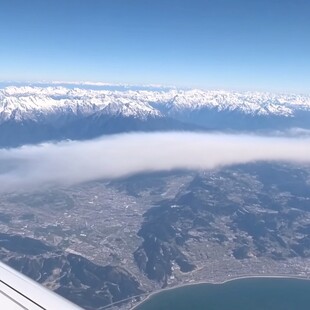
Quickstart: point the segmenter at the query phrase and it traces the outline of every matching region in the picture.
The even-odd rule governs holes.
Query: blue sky
[[[310,92],[310,0],[131,0],[0,0],[0,80],[32,80],[101,81],[115,83],[146,84],[170,84],[187,87],[235,89],[245,90],[249,89],[279,91]]]

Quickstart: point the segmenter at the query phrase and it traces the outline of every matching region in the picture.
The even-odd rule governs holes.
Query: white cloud
[[[0,150],[0,191],[5,192],[19,189],[28,190],[44,186],[55,185],[70,185],[95,180],[116,178],[143,172],[161,171],[177,169],[212,169],[220,166],[264,160],[285,161],[303,163],[310,163],[310,138],[297,138],[263,137],[244,135],[183,133],[140,133],[138,134],[125,134],[106,137],[90,141],[80,142],[64,142],[53,144],[44,144],[36,146],[26,146],[16,149]]]

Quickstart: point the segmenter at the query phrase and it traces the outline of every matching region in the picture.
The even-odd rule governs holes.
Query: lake
[[[310,310],[310,280],[286,278],[247,278],[230,281],[222,284],[196,284],[163,291],[154,295],[133,309],[137,310],[197,310]]]

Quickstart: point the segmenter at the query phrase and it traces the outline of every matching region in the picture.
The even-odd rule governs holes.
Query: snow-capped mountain
[[[205,109],[215,109],[219,111],[237,111],[246,114],[268,116],[266,115],[289,116],[294,116],[296,111],[310,111],[310,96],[294,95],[277,95],[269,93],[247,92],[246,93],[222,91],[180,90],[156,91],[109,91],[91,90],[78,88],[70,89],[62,87],[12,87],[14,86],[0,90],[0,109],[1,121],[13,118],[17,120],[26,119],[34,119],[41,115],[51,115],[59,113],[68,113],[90,115],[101,110],[101,113],[112,115],[121,115],[131,117],[141,117],[152,116],[156,117],[164,115],[176,115],[180,113]]]
[[[47,87],[29,86],[16,87],[12,86],[0,89],[0,144],[5,145],[11,141],[22,140],[17,143],[34,142],[48,139],[79,138],[78,132],[82,130],[84,139],[102,134],[136,130],[222,129],[246,130],[297,127],[310,127],[310,95],[278,94],[251,92],[243,92],[188,90],[167,89],[159,90],[105,90],[78,88],[70,88],[52,85]],[[24,136],[31,137],[40,136],[36,139],[19,138]]]

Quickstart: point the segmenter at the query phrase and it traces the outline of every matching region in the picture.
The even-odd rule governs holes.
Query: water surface
[[[199,284],[180,287],[175,289],[167,290],[161,292],[153,295],[143,303],[134,308],[136,310],[214,310],[310,310],[310,281],[306,280],[286,278],[247,278],[227,282],[223,284]]]

